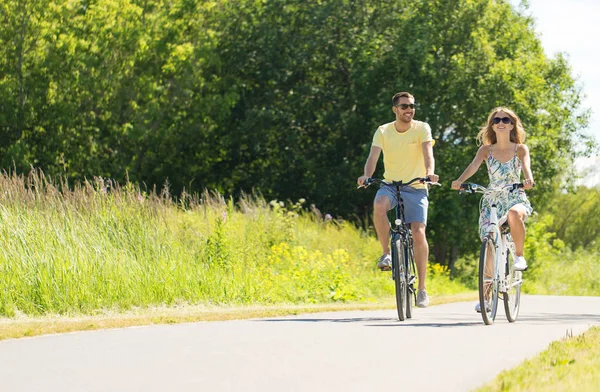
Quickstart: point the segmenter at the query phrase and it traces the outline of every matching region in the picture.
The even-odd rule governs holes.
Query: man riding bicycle
[[[392,97],[395,121],[379,126],[374,135],[370,152],[364,167],[364,174],[357,179],[358,186],[363,186],[366,179],[373,175],[380,155],[383,150],[384,170],[384,180],[389,181],[400,181],[407,182],[416,177],[428,177],[433,182],[438,182],[439,176],[434,173],[435,163],[433,153],[434,142],[429,124],[413,119],[415,111],[415,99],[409,92],[399,92]],[[427,185],[415,183],[403,189],[402,197],[404,201],[406,223],[410,224],[414,242],[414,250],[418,279],[417,307],[427,307],[429,303],[425,282],[429,250],[425,232],[427,220],[428,198]],[[376,265],[383,271],[392,269],[389,242],[389,221],[386,213],[397,204],[395,193],[391,186],[382,186],[375,196],[373,219],[377,235],[382,247],[383,253]]]

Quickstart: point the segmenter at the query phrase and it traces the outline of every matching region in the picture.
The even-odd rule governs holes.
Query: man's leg
[[[377,195],[374,201],[374,212],[373,216],[374,224],[378,239],[382,247],[383,254],[390,254],[389,241],[389,231],[390,233],[389,221],[387,215],[391,205],[390,199],[387,196],[379,194],[381,195]]]
[[[419,222],[414,222],[410,224],[414,242],[414,253],[418,277],[418,290],[425,290],[426,286],[425,282],[426,278],[427,266],[429,250],[425,232],[426,224]]]

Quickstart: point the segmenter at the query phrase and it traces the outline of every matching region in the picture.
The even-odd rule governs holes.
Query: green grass
[[[545,260],[537,265],[534,278],[524,284],[524,290],[529,293],[555,295],[569,295],[596,296],[600,295],[600,266],[598,262],[598,255],[591,252],[580,249],[575,251],[565,248],[556,254],[549,257]]]
[[[598,391],[600,384],[600,339],[600,327],[593,327],[584,334],[551,343],[548,349],[531,359],[525,361],[520,365],[497,376],[494,380],[478,390],[479,392],[498,391]]]
[[[527,236],[525,246],[525,254],[529,267],[522,289],[524,293],[530,294],[551,295],[596,296],[600,295],[600,266],[598,260],[598,250],[595,244],[586,249],[571,250],[549,229],[552,217],[547,214],[533,217],[527,222]],[[478,249],[471,254],[463,257],[456,262],[457,267],[455,271],[454,278],[473,290],[477,290]]]
[[[373,303],[393,295],[393,283],[389,273],[381,273],[374,268],[380,249],[372,233],[366,233],[348,222],[323,219],[319,213],[301,212],[301,202],[292,205],[279,202],[268,203],[257,197],[244,197],[236,204],[217,195],[183,196],[179,202],[172,201],[167,192],[146,194],[130,183],[123,187],[100,180],[69,188],[64,184],[51,182],[37,171],[27,177],[0,175],[0,296],[0,316],[92,315],[108,311],[120,312],[137,307],[207,304],[236,305],[300,304],[346,302]],[[446,269],[436,266],[430,269],[428,291],[433,295],[458,293],[468,291],[462,284],[449,280]]]

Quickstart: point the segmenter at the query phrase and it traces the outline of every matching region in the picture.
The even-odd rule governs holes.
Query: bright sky
[[[583,87],[583,92],[587,96],[582,105],[591,109],[592,113],[589,126],[586,133],[591,134],[600,144],[600,47],[596,38],[600,36],[600,0],[528,0],[529,7],[527,13],[535,19],[535,29],[547,55],[555,58],[555,53],[560,52],[565,53],[572,68],[572,73]],[[577,167],[587,172],[595,168],[595,173],[586,177],[586,183],[600,184],[600,155],[591,158],[578,160]],[[510,0],[510,3],[518,7],[520,0]]]

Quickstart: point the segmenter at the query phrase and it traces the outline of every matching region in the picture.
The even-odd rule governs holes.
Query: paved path
[[[153,326],[46,336],[0,342],[0,391],[112,391],[345,391],[406,390],[410,388],[421,391],[469,391],[491,379],[502,370],[510,368],[545,349],[551,341],[560,339],[570,332],[577,334],[600,322],[600,297],[524,296],[519,320],[512,325],[507,322],[501,309],[494,326],[484,326],[479,315],[473,311],[474,303],[456,303],[415,310],[414,319],[406,322],[396,322],[394,310],[323,313],[266,319]]]

